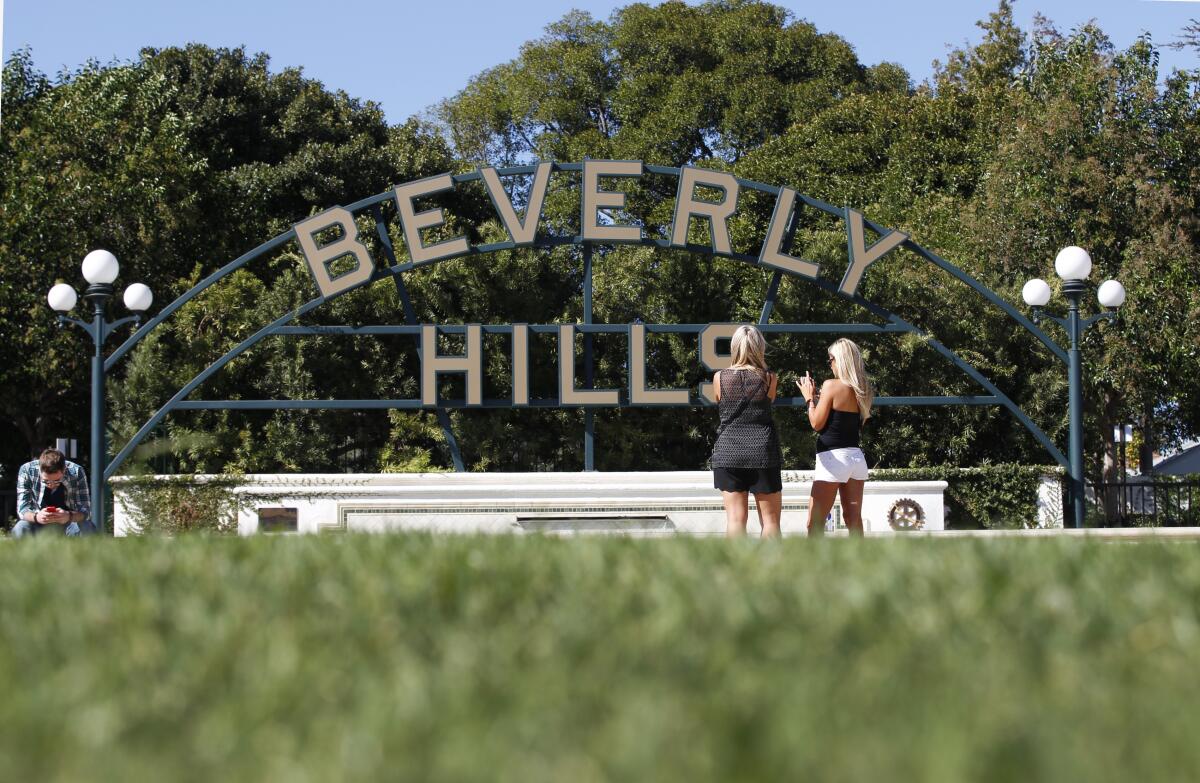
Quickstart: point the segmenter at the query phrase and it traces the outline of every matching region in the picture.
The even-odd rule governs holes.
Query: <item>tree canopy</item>
[[[1054,253],[1072,243],[1090,250],[1097,280],[1118,277],[1130,292],[1118,323],[1091,329],[1085,338],[1089,452],[1093,471],[1112,461],[1111,424],[1133,420],[1149,449],[1200,436],[1200,266],[1196,212],[1200,195],[1200,76],[1193,70],[1158,80],[1156,46],[1146,38],[1121,51],[1093,24],[1064,33],[1042,19],[1028,32],[1015,25],[1009,0],[980,22],[982,42],[953,52],[928,83],[917,85],[895,64],[863,65],[848,42],[766,2],[629,4],[604,21],[572,11],[522,47],[518,58],[480,73],[437,108],[436,124],[386,124],[378,107],[323,88],[294,69],[271,73],[267,56],[201,47],[145,51],[134,64],[88,65],[51,82],[22,51],[6,64],[0,295],[2,414],[17,434],[3,445],[7,469],[57,433],[86,431],[87,371],[83,335],[57,331],[43,295],[56,280],[75,281],[78,260],[93,247],[107,247],[123,261],[122,280],[146,280],[164,304],[216,269],[312,213],[427,175],[540,160],[626,159],[667,166],[696,165],[794,189],[904,232],[1015,304],[1028,277],[1051,278]],[[159,462],[175,470],[397,470],[448,467],[450,451],[432,414],[407,412],[193,411],[172,415],[158,433]],[[1036,339],[974,292],[908,251],[897,251],[871,267],[859,292],[921,327],[992,379],[1061,444],[1066,430],[1066,369]],[[190,302],[134,351],[111,385],[113,439],[121,443],[180,386],[246,335],[312,296],[312,284],[293,249],[285,249]],[[682,323],[756,320],[771,274],[758,266],[679,250],[617,245],[595,248],[595,321]],[[574,322],[581,316],[582,259],[578,246],[506,251],[443,262],[403,275],[419,323]],[[204,384],[206,398],[415,397],[419,364],[410,340],[323,336],[265,341]],[[871,461],[882,466],[1049,461],[1038,443],[1001,408],[883,408],[866,434]],[[583,413],[570,409],[450,411],[449,417],[471,470],[581,469]],[[597,412],[597,467],[604,469],[703,468],[715,433],[708,409],[618,409]],[[976,394],[980,389],[919,339],[885,335],[862,340],[879,394]],[[771,321],[827,323],[871,321],[869,314],[801,280],[785,279]],[[330,302],[311,323],[403,323],[406,305],[397,286],[381,281]],[[802,210],[793,246],[835,284],[847,258],[844,226],[814,210]],[[674,192],[661,177],[626,184],[625,219],[660,237],[670,228]],[[453,231],[483,242],[507,237],[482,189],[463,188],[444,201]],[[662,337],[650,342],[652,385],[693,388],[701,379],[693,341]],[[787,376],[821,368],[827,338],[773,338],[769,360]],[[542,214],[545,232],[579,233],[578,182],[555,176]],[[761,244],[772,203],[750,196],[729,227],[735,248]],[[780,410],[788,466],[811,465],[813,436],[799,414]],[[625,348],[596,338],[596,384],[623,386]],[[504,347],[486,352],[489,389],[505,389]],[[533,383],[551,388],[555,370],[535,363]]]

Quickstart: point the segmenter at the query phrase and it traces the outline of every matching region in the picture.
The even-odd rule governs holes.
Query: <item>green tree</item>
[[[11,477],[13,467],[56,435],[86,433],[89,345],[86,336],[58,329],[44,299],[48,287],[59,280],[77,284],[79,264],[87,250],[108,247],[124,260],[123,279],[148,281],[163,297],[175,280],[166,254],[176,227],[194,222],[197,210],[191,196],[207,172],[205,159],[189,147],[180,116],[163,104],[173,87],[160,77],[144,78],[133,69],[88,66],[54,84],[33,69],[28,52],[17,52],[4,69],[5,119],[0,136],[0,163],[6,173],[0,191],[4,217],[0,232],[0,363],[0,415],[16,437],[3,438],[4,472]]]
[[[1104,462],[1111,422],[1134,418],[1149,448],[1196,436],[1200,420],[1197,356],[1198,76],[1179,72],[1159,86],[1155,48],[1147,39],[1119,52],[1095,25],[1062,34],[1044,20],[1028,33],[1015,25],[1009,0],[980,22],[981,43],[953,52],[928,83],[916,86],[898,65],[862,65],[846,42],[766,2],[629,4],[604,22],[572,11],[510,61],[484,71],[439,106],[437,129],[412,121],[388,128],[376,106],[325,90],[293,68],[271,75],[266,57],[200,47],[143,52],[136,64],[84,68],[51,83],[20,53],[4,71],[7,121],[1,133],[5,178],[0,290],[5,336],[4,414],[23,434],[16,451],[67,425],[82,431],[85,376],[80,336],[56,333],[42,296],[55,278],[72,280],[84,251],[105,245],[124,260],[123,280],[147,279],[163,303],[306,215],[423,175],[533,160],[631,159],[669,166],[698,165],[793,188],[905,232],[1016,304],[1025,279],[1048,275],[1055,251],[1070,243],[1090,249],[1100,276],[1121,278],[1131,295],[1119,322],[1087,333],[1089,453],[1096,471]],[[432,468],[450,465],[442,433],[429,413],[191,411],[170,416],[158,434],[178,470],[245,471]],[[1001,311],[905,250],[872,266],[860,292],[924,329],[991,378],[1061,444],[1066,442],[1066,368]],[[316,294],[293,248],[283,248],[191,301],[134,352],[113,391],[113,427],[123,441],[187,380],[253,332]],[[700,254],[618,244],[593,249],[596,321],[687,323],[757,319],[771,275],[760,267]],[[464,257],[403,275],[418,323],[578,321],[582,312],[583,257],[578,246]],[[204,383],[207,398],[411,398],[417,396],[418,362],[413,340],[324,335],[266,340]],[[1010,416],[991,407],[882,409],[867,433],[873,461],[887,466],[1047,461],[1046,453]],[[582,411],[450,411],[467,464],[474,469],[580,469]],[[702,468],[714,437],[711,409],[598,411],[598,468]],[[863,340],[881,394],[978,394],[981,390],[919,339],[882,336]],[[301,323],[399,323],[407,314],[395,283],[383,280],[333,300]],[[819,323],[877,321],[871,314],[804,281],[785,281],[772,320]],[[663,239],[671,224],[675,181],[650,174],[626,184],[627,207],[619,218]],[[805,208],[794,246],[836,284],[847,262],[843,223]],[[482,242],[507,238],[480,185],[455,188],[444,233]],[[692,388],[702,380],[693,340],[655,335],[649,342],[651,384]],[[542,214],[545,232],[579,234],[578,177],[554,175]],[[735,251],[757,253],[772,208],[772,199],[747,193],[730,228]],[[822,369],[826,337],[774,339],[770,362],[787,375]],[[623,341],[594,338],[596,386],[623,386],[627,368]],[[812,460],[812,434],[799,411],[780,410],[787,464],[802,467]],[[488,337],[485,395],[508,394],[507,341]],[[553,396],[557,385],[551,341],[540,339],[531,379],[535,396]],[[401,261],[407,258],[390,205],[381,211]],[[360,226],[377,259],[385,257],[369,215]],[[506,182],[516,203],[527,199],[528,181]],[[443,390],[460,396],[462,381],[450,379]],[[690,239],[710,241],[697,221]]]
[[[1012,122],[988,166],[969,227],[973,236],[985,237],[1000,268],[1020,282],[1027,276],[1044,276],[1057,249],[1071,243],[1090,249],[1095,266],[1093,281],[1120,278],[1130,294],[1117,325],[1092,329],[1085,338],[1089,407],[1088,444],[1096,475],[1114,476],[1113,424],[1135,421],[1152,446],[1170,445],[1195,434],[1199,419],[1193,380],[1199,368],[1195,348],[1200,339],[1195,320],[1200,273],[1196,250],[1196,157],[1190,145],[1197,123],[1197,82],[1178,73],[1161,90],[1157,83],[1157,54],[1146,38],[1118,53],[1099,29],[1088,25],[1065,37],[1045,23],[1034,32],[1031,67],[1024,75]]]
[[[1131,301],[1118,327],[1089,333],[1090,400],[1103,402],[1089,417],[1089,434],[1104,432],[1118,410],[1140,411],[1159,426],[1151,441],[1163,446],[1196,429],[1185,375],[1197,370],[1186,354],[1195,343],[1193,261],[1195,80],[1178,73],[1162,91],[1155,86],[1156,52],[1146,39],[1119,53],[1093,25],[1064,36],[1043,20],[1030,36],[1013,22],[1012,3],[1004,1],[981,23],[982,43],[952,53],[930,84],[911,90],[906,73],[894,66],[863,67],[844,42],[763,3],[628,5],[606,24],[573,13],[523,48],[519,58],[482,74],[442,108],[441,117],[460,155],[470,160],[497,153],[504,159],[610,157],[724,168],[757,180],[792,184],[821,199],[858,208],[880,223],[904,230],[1014,303],[1027,277],[1045,276],[1056,249],[1072,243],[1091,248],[1100,274],[1126,279]],[[1066,434],[1065,368],[1003,313],[907,253],[896,253],[870,270],[863,292],[926,329],[994,380],[1062,444]],[[753,319],[768,279],[760,272],[727,262],[636,248],[616,248],[597,254],[596,313],[621,321],[649,311],[665,321]],[[873,453],[885,464],[1045,462],[1045,452],[1007,414],[984,408],[882,410],[872,436]],[[887,394],[971,394],[980,390],[917,340],[868,340],[879,388]],[[805,285],[784,284],[776,310],[779,320],[822,321],[863,320],[864,314]],[[845,264],[843,228],[830,220],[806,215],[795,241],[835,279]],[[670,191],[647,177],[630,191],[630,217],[660,236],[670,219]],[[662,415],[645,422],[634,412],[617,413],[639,424],[626,430],[611,422],[614,443],[640,445],[677,437],[679,422]],[[820,343],[777,340],[776,363],[801,370],[821,355]],[[763,236],[764,209],[753,205],[734,233],[750,247]],[[703,457],[704,426],[683,426],[695,443],[693,463]],[[1165,276],[1177,283],[1167,299],[1152,292]],[[696,382],[680,370],[664,377],[665,386]],[[1106,446],[1095,436],[1088,445],[1097,466]],[[1171,327],[1150,335],[1142,324],[1163,323],[1165,309]]]
[[[377,106],[329,91],[291,67],[272,75],[267,56],[194,45],[182,49],[144,50],[137,62],[107,66],[91,63],[52,82],[34,70],[29,52],[17,52],[4,69],[6,120],[0,133],[4,219],[0,234],[0,316],[3,386],[0,414],[20,435],[3,442],[5,473],[55,434],[87,432],[87,340],[82,334],[58,331],[44,301],[46,289],[59,279],[78,284],[78,263],[89,249],[105,246],[122,260],[121,282],[146,281],[161,306],[216,269],[325,205],[348,202],[397,182],[446,170],[451,161],[438,136],[414,120],[389,128]],[[115,379],[113,428],[126,436],[185,381],[238,341],[275,306],[299,293],[286,271],[297,267],[297,258],[280,256],[239,276],[230,290],[195,300],[132,357],[136,388]],[[295,417],[281,413],[254,427],[225,413],[180,418],[168,426],[224,441],[235,436],[253,456],[239,459],[260,468],[268,461],[259,453],[304,455],[279,463],[293,468],[315,453],[338,453],[304,440],[308,438],[345,440],[344,433],[318,434],[321,428],[286,424]],[[309,393],[303,363],[262,360],[275,391],[299,396]],[[248,369],[215,379],[208,393],[242,396],[261,373],[251,362]],[[203,448],[179,448],[183,468],[219,469],[230,456],[202,457]],[[377,418],[386,441],[386,416]]]

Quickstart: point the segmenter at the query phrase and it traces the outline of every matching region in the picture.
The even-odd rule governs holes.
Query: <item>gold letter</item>
[[[766,239],[760,253],[759,262],[766,266],[814,279],[818,277],[819,265],[810,261],[800,259],[782,253],[782,246],[789,222],[792,218],[797,194],[795,190],[782,186],[770,222]]]
[[[394,194],[410,256],[414,262],[425,262],[467,253],[469,246],[464,236],[443,241],[430,246],[423,245],[420,230],[445,223],[444,211],[440,208],[415,213],[414,199],[453,188],[453,180],[449,173],[399,185],[394,188]]]
[[[342,207],[335,207],[298,223],[294,227],[297,239],[316,283],[323,297],[330,298],[369,280],[373,271],[373,262],[366,247],[357,240],[358,229],[350,212]],[[353,255],[357,263],[356,268],[334,278],[329,275],[328,263],[347,255]],[[327,244],[318,245],[314,235],[336,226],[342,228],[343,236]]]
[[[646,326],[641,323],[630,324],[629,356],[628,363],[629,375],[630,402],[636,404],[662,405],[677,404],[687,404],[689,400],[688,391],[684,389],[651,390],[646,388],[645,344]]]
[[[466,404],[479,406],[482,402],[482,330],[480,324],[469,324],[466,328],[466,354],[459,356],[439,356],[437,349],[437,327],[433,325],[422,325],[421,330],[422,351],[421,355],[422,375],[421,389],[422,405],[434,407],[437,403],[437,374],[443,372],[466,372]]]
[[[625,193],[601,191],[599,185],[599,177],[641,177],[644,165],[638,161],[585,160],[583,164],[582,189],[582,211],[581,218],[583,239],[595,241],[617,241],[636,242],[642,239],[641,227],[626,225],[601,225],[598,221],[598,210],[602,208],[623,208],[625,204]]]
[[[528,339],[529,329],[527,324],[513,324],[512,329],[512,400],[514,406],[523,406],[529,404],[529,352]]]
[[[728,354],[719,354],[716,349],[716,343],[718,339],[730,339],[741,324],[709,324],[699,335],[700,359],[703,368],[714,372],[729,367],[732,363],[732,357]],[[712,405],[716,403],[712,381],[701,382],[699,391],[701,396]]]
[[[686,166],[681,168],[672,230],[671,247],[686,247],[690,217],[695,216],[708,220],[714,252],[727,255],[733,254],[726,220],[736,210],[739,187],[735,177],[730,174]],[[721,202],[697,201],[693,192],[697,185],[720,189],[725,193]]]
[[[863,218],[861,213],[847,207],[846,216],[848,239],[849,265],[839,287],[840,292],[853,296],[858,288],[865,270],[873,263],[908,239],[908,235],[898,231],[890,231],[879,239],[869,248],[865,248]]]
[[[542,162],[537,165],[523,222],[519,219],[494,167],[480,167],[481,178],[506,230],[516,245],[532,244],[535,239],[537,225],[540,219],[552,164],[548,162]]]
[[[575,387],[575,359],[574,340],[575,326],[571,324],[561,324],[559,328],[559,405],[616,405],[620,402],[617,390],[580,390]]]

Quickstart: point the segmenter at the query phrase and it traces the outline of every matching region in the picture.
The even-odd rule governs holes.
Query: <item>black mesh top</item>
[[[755,370],[744,369],[720,371],[720,399],[718,403],[720,423],[711,461],[712,467],[735,468],[772,468],[781,466],[781,454],[778,434],[771,413],[772,401],[768,395],[770,379]]]

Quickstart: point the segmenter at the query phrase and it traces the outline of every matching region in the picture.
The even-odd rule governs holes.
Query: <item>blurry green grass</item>
[[[393,536],[306,537],[237,539],[34,541],[0,545],[0,780],[245,781],[413,780],[580,781],[1114,781],[1195,779],[1200,771],[1200,554],[1195,545],[1006,540],[726,541]]]

